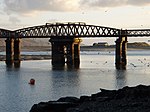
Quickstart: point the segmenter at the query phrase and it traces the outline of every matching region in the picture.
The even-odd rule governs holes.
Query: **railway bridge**
[[[116,69],[125,69],[127,64],[126,52],[127,50],[127,37],[143,37],[150,36],[150,29],[134,29],[130,30],[126,29],[127,30],[120,29],[101,26],[91,25],[86,25],[88,24],[82,22],[78,22],[72,23],[73,22],[70,22],[66,23],[47,23],[44,25],[36,26],[20,29],[15,30],[13,31],[5,29],[0,29],[0,38],[5,38],[6,46],[6,65],[9,66],[15,65],[13,66],[18,67],[20,66],[21,59],[20,52],[20,39],[27,38],[49,38],[52,46],[52,65],[55,66],[64,66],[66,63],[68,67],[79,67],[80,63],[80,48],[81,38],[90,38],[99,37],[97,38],[106,37],[118,37],[115,42],[116,42],[116,48],[115,61]]]

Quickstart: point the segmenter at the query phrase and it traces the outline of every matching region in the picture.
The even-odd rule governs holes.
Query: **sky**
[[[87,24],[103,26],[116,28],[129,29],[136,28],[134,29],[141,28],[150,28],[150,0],[0,0],[0,28],[8,29],[13,30],[27,27],[32,26],[42,25],[46,23],[65,22],[84,22]]]

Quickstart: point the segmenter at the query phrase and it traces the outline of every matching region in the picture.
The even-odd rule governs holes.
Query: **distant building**
[[[93,43],[93,46],[101,46],[106,47],[104,46],[109,46],[107,42],[100,42],[96,43]]]

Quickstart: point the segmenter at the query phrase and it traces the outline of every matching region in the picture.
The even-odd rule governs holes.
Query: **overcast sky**
[[[0,0],[0,27],[3,28],[13,29],[27,27],[27,26],[40,25],[44,24],[48,22],[85,22],[88,24],[92,24],[96,25],[113,27],[118,28],[150,28],[150,0]]]
[[[0,28],[3,28],[13,30],[20,28],[24,28],[29,26],[33,26],[42,25],[46,23],[63,22],[84,22],[88,24],[110,27],[127,29],[134,28],[150,28],[150,0],[0,0]],[[91,41],[85,39],[83,43],[87,43],[92,44],[96,40],[94,39],[89,40]],[[114,40],[109,39],[105,39],[101,41],[107,41],[114,44]],[[142,38],[137,40],[139,41],[148,41],[148,37],[146,40]],[[128,40],[133,40],[133,38],[131,39]],[[99,41],[97,39],[96,42]]]

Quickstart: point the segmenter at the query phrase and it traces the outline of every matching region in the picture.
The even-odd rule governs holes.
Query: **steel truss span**
[[[137,37],[142,36],[140,37],[146,36],[150,36],[150,29],[135,29],[131,30],[126,30],[127,34],[126,32],[126,36],[131,37]]]
[[[83,23],[58,23],[54,24],[48,24],[40,26],[36,26],[23,29],[16,30],[17,37],[40,37],[49,37],[47,38],[54,37],[74,37],[72,38],[79,37],[115,37],[119,35],[119,29],[112,28],[99,26],[89,25],[87,25]]]
[[[0,38],[7,38],[12,36],[13,32],[9,30],[4,29],[0,29]]]
[[[48,38],[59,37],[61,38],[66,37],[70,38],[83,37],[83,38],[87,37],[117,37],[124,36],[133,37],[146,36],[150,36],[150,29],[141,29],[125,30],[113,28],[100,26],[91,25],[87,25],[84,23],[80,22],[74,23],[69,22],[67,23],[47,23],[44,25],[36,26],[20,29],[13,31],[8,30],[4,29],[0,29],[0,38]]]

